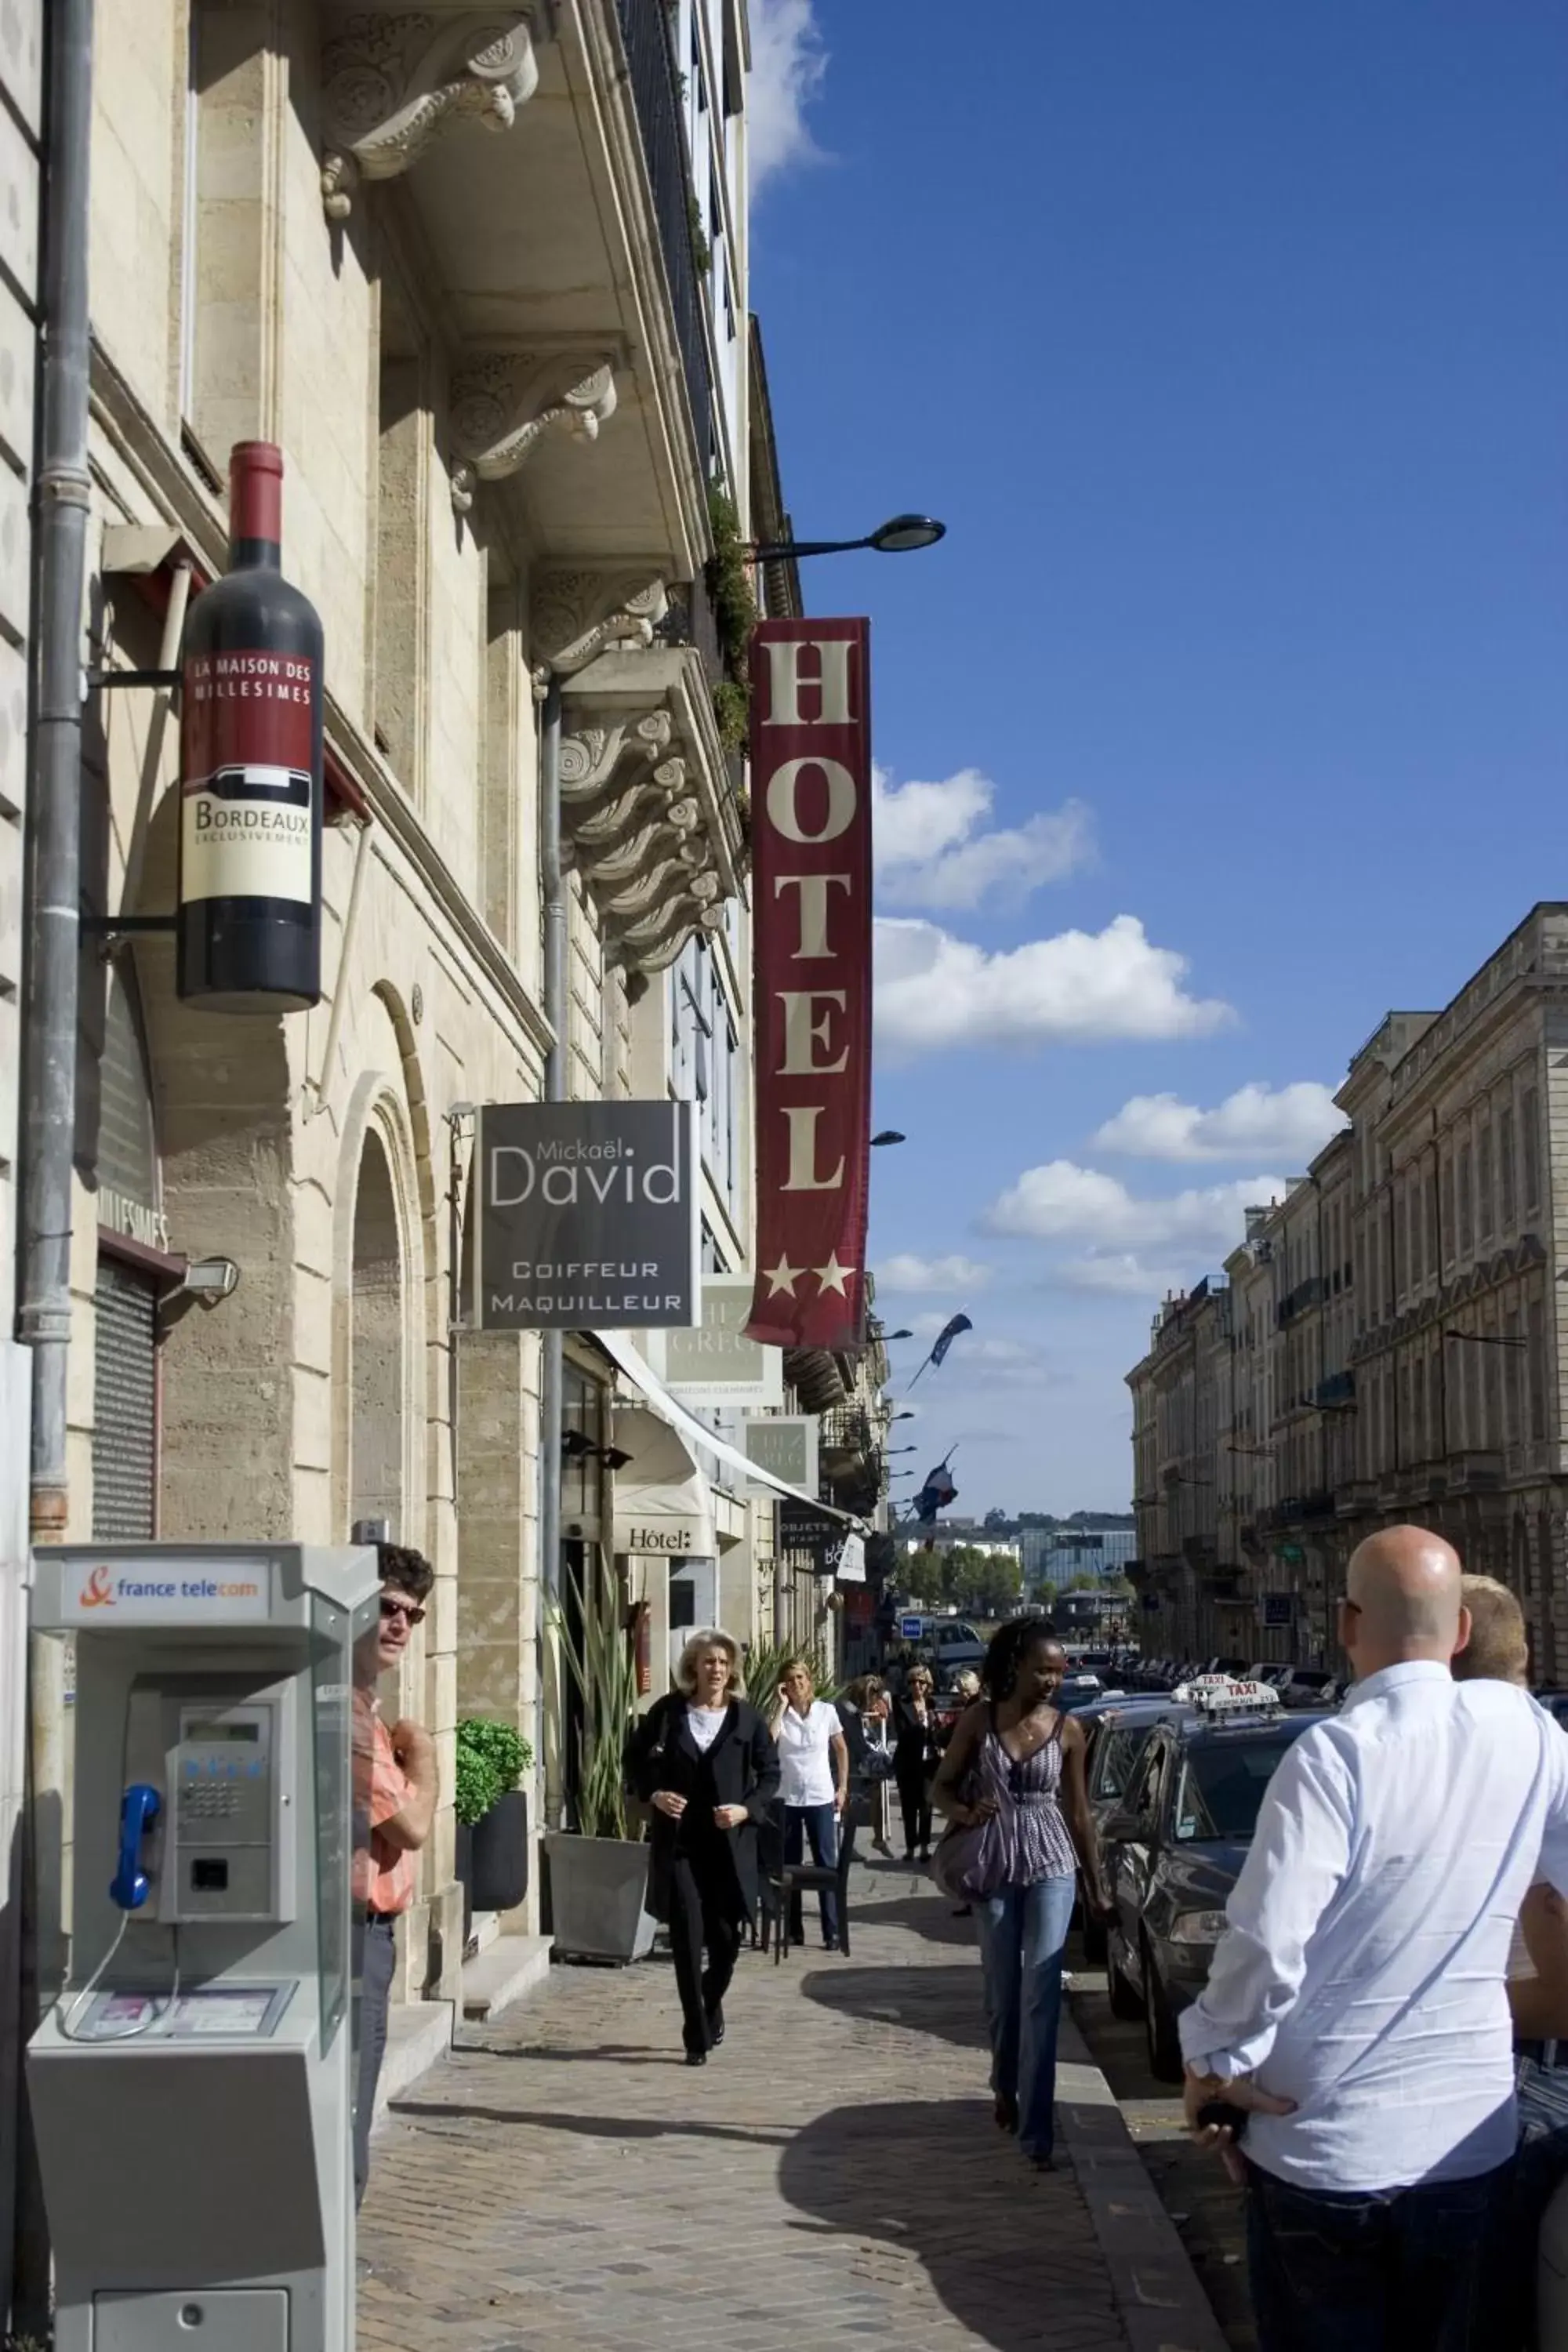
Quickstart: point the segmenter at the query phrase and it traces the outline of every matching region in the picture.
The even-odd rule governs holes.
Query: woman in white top
[[[837,1711],[829,1702],[815,1698],[812,1670],[802,1658],[790,1661],[778,1692],[778,1709],[772,1725],[781,1760],[781,1793],[784,1808],[785,1864],[799,1863],[807,1840],[817,1866],[831,1869],[837,1861],[837,1825],[847,1799],[848,1751]],[[836,1895],[825,1888],[820,1897],[823,1946],[830,1951],[838,1948],[839,1926]]]

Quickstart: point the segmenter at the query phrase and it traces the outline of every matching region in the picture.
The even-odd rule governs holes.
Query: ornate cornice
[[[581,568],[546,572],[535,583],[531,601],[531,641],[536,679],[552,672],[561,677],[573,677],[613,646],[649,648],[668,610],[668,596],[657,564],[625,564],[612,568]]]
[[[332,221],[348,217],[357,181],[391,179],[408,170],[447,121],[475,118],[492,132],[507,131],[539,84],[535,43],[550,31],[543,0],[511,5],[487,12],[468,10],[457,16],[429,9],[334,11],[322,60],[324,144],[321,184],[324,210]]]
[[[472,505],[475,479],[500,480],[518,471],[543,438],[551,433],[591,442],[616,409],[614,357],[580,352],[540,355],[496,351],[467,357],[454,373],[451,388],[452,496],[455,510],[466,513]]]

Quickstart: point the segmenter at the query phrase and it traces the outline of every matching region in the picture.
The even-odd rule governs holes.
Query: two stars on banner
[[[857,1268],[841,1265],[835,1250],[825,1265],[816,1268],[792,1266],[785,1254],[774,1268],[762,1270],[770,1286],[769,1298],[784,1294],[795,1298],[796,1282],[807,1274],[815,1274],[819,1285],[819,1297],[834,1292],[847,1298],[847,1284],[856,1278]]]

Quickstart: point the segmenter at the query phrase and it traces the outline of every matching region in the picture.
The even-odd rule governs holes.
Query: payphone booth
[[[75,1640],[74,1769],[68,1879],[68,1978],[29,2045],[28,2084],[57,2273],[56,2352],[353,2352],[354,2290],[352,2095],[353,1691],[374,1681],[379,1580],[374,1549],[155,1544],[59,1548],[35,1554],[34,1629]]]

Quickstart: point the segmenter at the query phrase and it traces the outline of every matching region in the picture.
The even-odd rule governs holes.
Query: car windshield
[[[1280,1759],[1297,1733],[1270,1731],[1251,1738],[1227,1738],[1196,1748],[1184,1757],[1172,1814],[1173,1837],[1182,1843],[1248,1842],[1253,1834],[1263,1794]]]

